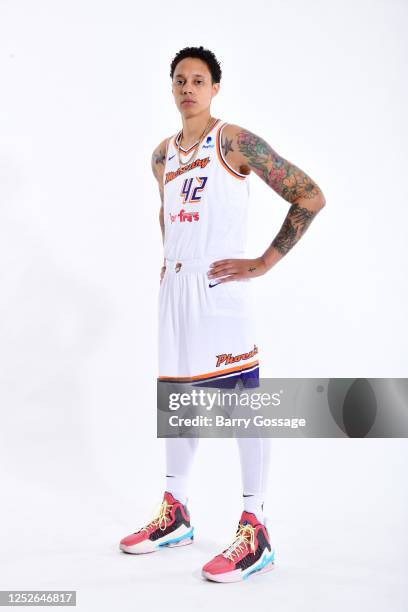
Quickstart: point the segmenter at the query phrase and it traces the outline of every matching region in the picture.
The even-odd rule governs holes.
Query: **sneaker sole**
[[[119,545],[120,550],[126,553],[135,554],[146,554],[158,551],[163,548],[169,548],[185,546],[194,542],[194,534],[193,536],[194,527],[189,532],[172,540],[170,540],[163,542],[156,542],[149,540],[131,546],[127,546],[123,544]]]
[[[159,545],[159,548],[170,548],[183,546],[187,545],[192,544],[194,540],[194,536],[190,537],[192,538],[187,538],[182,540],[178,542]]]
[[[246,580],[253,575],[257,575],[269,572],[275,568],[275,563],[273,559],[265,565],[257,569],[253,569],[249,572],[247,574],[243,574],[240,570],[236,570],[222,574],[212,574],[206,571],[202,571],[202,576],[208,580],[217,582],[222,583],[226,583],[237,582]]]

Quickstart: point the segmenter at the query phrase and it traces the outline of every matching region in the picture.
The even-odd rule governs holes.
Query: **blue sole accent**
[[[183,540],[188,538],[192,538],[193,536],[194,530],[194,526],[189,532],[183,535],[178,537],[159,544],[158,543],[157,548],[166,546],[172,543],[175,543]]]
[[[273,552],[269,557],[265,557],[263,561],[257,566],[255,567],[243,577],[243,580],[247,579],[250,575],[262,569],[269,563],[274,561],[275,557],[275,551],[273,551]]]

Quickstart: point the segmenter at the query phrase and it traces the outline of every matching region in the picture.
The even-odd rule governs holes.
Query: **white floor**
[[[77,609],[89,611],[114,610],[118,604],[123,611],[139,609],[172,610],[210,609],[224,605],[234,610],[274,607],[281,612],[303,610],[318,612],[353,610],[405,612],[408,608],[407,488],[405,474],[407,444],[402,440],[274,440],[276,461],[273,465],[268,503],[271,533],[277,552],[276,568],[267,574],[254,576],[244,583],[221,585],[204,581],[199,574],[201,566],[230,542],[240,513],[239,493],[235,494],[239,475],[237,470],[223,482],[213,474],[211,478],[222,513],[208,494],[206,455],[212,442],[218,443],[217,450],[229,448],[231,461],[236,459],[229,441],[203,441],[189,504],[197,539],[193,545],[140,556],[121,553],[117,547],[119,539],[140,527],[154,509],[159,497],[137,495],[138,486],[122,494],[100,481],[89,482],[78,471],[76,491],[73,479],[64,476],[53,484],[14,477],[4,478],[6,495],[1,509],[2,529],[0,589],[5,590],[72,589],[77,591]],[[141,481],[148,476],[148,467],[138,476]]]

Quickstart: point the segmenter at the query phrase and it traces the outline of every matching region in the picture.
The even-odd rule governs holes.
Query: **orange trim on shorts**
[[[230,368],[221,371],[210,372],[205,374],[188,377],[159,376],[157,380],[164,380],[185,382],[204,379],[207,378],[216,377],[214,376],[220,377],[228,373],[236,371],[242,371],[259,364],[259,360],[256,360],[247,364]]]

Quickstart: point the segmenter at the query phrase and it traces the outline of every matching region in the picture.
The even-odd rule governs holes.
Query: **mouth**
[[[189,100],[184,100],[186,101],[182,101],[181,104],[184,105],[190,105],[195,104],[195,101]]]

